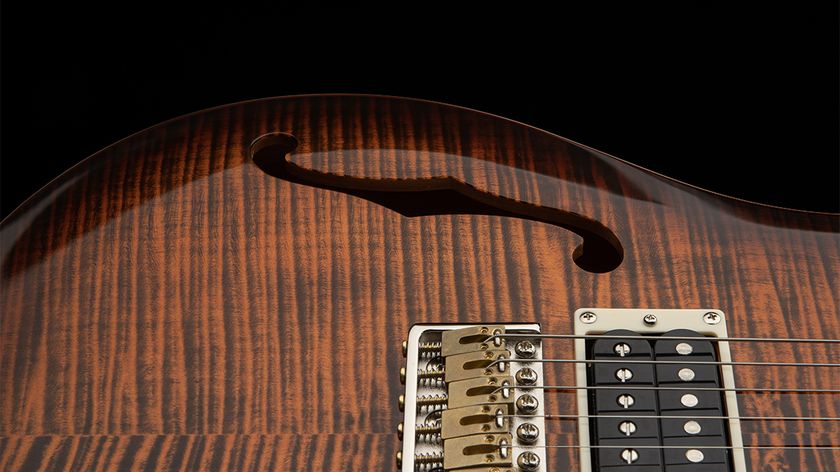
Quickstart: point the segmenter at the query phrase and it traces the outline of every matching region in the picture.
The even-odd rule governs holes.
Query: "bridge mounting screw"
[[[532,342],[528,340],[524,340],[517,343],[515,347],[515,351],[517,355],[522,358],[533,358],[535,355],[537,350],[536,345]]]
[[[708,312],[703,315],[703,321],[707,324],[711,325],[715,325],[719,323],[720,322],[722,317],[718,314],[714,312]]]
[[[521,470],[526,471],[535,471],[538,469],[540,462],[539,456],[535,453],[530,451],[527,451],[520,454],[517,460],[517,464]]]
[[[525,367],[520,369],[516,372],[515,377],[517,384],[523,386],[528,386],[535,385],[538,379],[537,373],[532,369],[528,367]]]
[[[597,319],[597,316],[592,312],[583,312],[579,317],[580,321],[586,324],[590,324],[594,323]]]
[[[644,324],[648,326],[654,326],[657,322],[657,317],[653,314],[648,314],[644,315],[643,320]]]
[[[402,452],[400,451],[399,450],[396,454],[396,464],[398,468],[402,468]]]
[[[529,415],[534,413],[537,411],[539,404],[537,398],[532,395],[528,394],[522,394],[516,401],[516,406],[520,413]]]
[[[523,423],[517,427],[516,434],[520,441],[527,444],[531,444],[537,441],[539,434],[539,428],[535,425],[531,423]]]

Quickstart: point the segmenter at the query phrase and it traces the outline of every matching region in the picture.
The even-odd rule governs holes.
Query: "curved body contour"
[[[400,445],[396,433],[401,341],[413,323],[522,321],[541,323],[543,333],[570,333],[577,307],[719,308],[727,313],[730,337],[840,338],[837,303],[840,244],[838,216],[786,210],[743,202],[690,187],[548,133],[487,114],[435,103],[382,97],[337,95],[276,98],[230,105],[172,120],[122,140],[78,164],[27,201],[2,223],[0,333],[0,470],[142,469],[201,470],[391,470]],[[738,394],[741,416],[840,416],[840,404],[833,395]],[[742,424],[745,444],[833,444],[838,436],[837,422],[753,421]],[[737,385],[837,389],[840,381],[837,369],[738,366]],[[254,163],[248,151],[256,138],[275,131],[295,136],[287,161],[328,181],[313,184],[300,177],[279,178]],[[750,470],[832,470],[840,461],[838,451],[746,450]],[[732,343],[733,360],[838,362],[837,352],[827,345]],[[606,240],[618,256],[618,267],[601,272],[581,269],[572,256],[587,231],[598,233],[589,249]],[[550,444],[576,444],[576,422],[555,421],[547,426]],[[572,448],[550,450],[548,470],[576,470],[578,455]],[[554,392],[545,399],[550,413],[575,413],[575,392]],[[434,207],[416,216],[380,201],[398,188],[400,200]],[[574,378],[572,365],[545,366],[555,385]],[[572,342],[547,342],[545,357],[572,357]],[[433,188],[473,199],[427,198]]]

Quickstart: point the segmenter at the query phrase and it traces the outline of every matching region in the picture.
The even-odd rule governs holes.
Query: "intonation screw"
[[[630,436],[635,433],[637,428],[635,424],[631,421],[622,421],[618,428],[620,432],[626,436]]]
[[[535,425],[531,423],[523,423],[517,427],[516,433],[518,438],[524,443],[531,444],[537,441],[539,434],[539,428]]]
[[[539,403],[536,397],[532,395],[528,394],[523,394],[516,400],[516,404],[517,408],[521,413],[526,414],[533,414],[538,409]]]
[[[540,464],[540,460],[539,456],[535,453],[530,451],[525,451],[519,455],[517,460],[517,464],[521,470],[526,471],[536,471]]]
[[[638,452],[634,449],[624,449],[621,453],[621,457],[624,462],[628,464],[634,463],[638,460],[639,456]]]
[[[586,324],[590,324],[594,323],[597,319],[597,316],[592,312],[583,312],[579,317],[580,321]]]
[[[440,440],[441,428],[440,424],[424,424],[420,425],[415,425],[415,438],[420,441],[429,442],[437,442]]]
[[[518,356],[522,358],[532,358],[535,356],[537,349],[535,344],[528,340],[524,340],[517,343],[515,347],[515,351]]]
[[[425,408],[435,407],[439,407],[444,408],[448,403],[448,396],[445,394],[435,394],[431,395],[418,395],[416,399],[416,405],[418,412]],[[404,408],[404,396],[403,399],[403,410]],[[402,409],[399,411],[403,411]]]
[[[415,467],[420,466],[420,470],[428,470],[432,469],[436,466],[442,466],[444,458],[443,453],[419,453],[415,455]]]
[[[653,314],[646,314],[643,318],[644,325],[653,326],[657,323],[657,317]]]
[[[516,372],[515,377],[517,384],[523,386],[530,386],[536,384],[538,377],[537,373],[532,369],[528,367],[523,367]]]
[[[714,312],[708,312],[703,315],[703,321],[707,324],[711,325],[715,325],[719,323],[721,319],[720,315]]]
[[[614,346],[614,352],[621,357],[624,357],[630,354],[631,350],[630,346],[628,344],[624,343],[619,343]]]
[[[430,368],[432,369],[418,369],[417,373],[417,377],[421,384],[425,384],[430,383],[434,381],[443,381],[445,374],[445,369]]]
[[[439,356],[441,351],[442,343],[440,342],[423,342],[418,345],[418,351],[421,357],[430,357]]]

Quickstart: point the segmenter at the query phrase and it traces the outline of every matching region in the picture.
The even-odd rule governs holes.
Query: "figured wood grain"
[[[62,175],[3,221],[0,230],[2,281],[0,292],[0,468],[4,470],[392,470],[399,443],[396,433],[401,341],[413,323],[539,321],[545,333],[570,333],[576,307],[722,308],[731,336],[840,338],[837,303],[840,244],[838,216],[784,210],[737,201],[691,188],[550,134],[486,114],[423,101],[361,96],[302,96],[246,102],[174,119],[114,144]],[[360,197],[268,176],[249,159],[249,146],[258,136],[276,131],[293,134],[300,142],[290,160],[333,173],[367,178],[426,179],[447,175],[489,196],[580,215],[613,230],[625,252],[618,269],[601,275],[584,271],[571,261],[579,237],[554,225],[513,217],[463,214],[408,217]],[[835,422],[744,421],[746,445],[837,445],[840,429]],[[840,416],[836,396],[759,393],[738,396],[743,416]],[[735,369],[738,386],[840,389],[840,373],[833,369],[744,366]],[[838,351],[826,345],[732,343],[733,361],[840,362]],[[836,451],[748,450],[750,470],[833,471],[840,460]],[[551,421],[547,431],[556,444],[576,444],[575,422]],[[553,391],[546,399],[549,413],[575,413],[575,395]],[[547,470],[578,470],[576,452],[552,449]],[[575,376],[570,366],[547,366],[546,383],[571,384]],[[546,344],[546,357],[572,358],[572,343],[559,341]]]

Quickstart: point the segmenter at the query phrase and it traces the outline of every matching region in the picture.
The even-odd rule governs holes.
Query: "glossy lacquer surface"
[[[38,193],[2,223],[2,310],[0,332],[0,470],[168,469],[173,470],[392,470],[398,445],[401,341],[413,323],[523,321],[540,323],[545,333],[569,333],[577,307],[719,308],[727,313],[729,334],[738,337],[840,338],[837,298],[840,244],[838,216],[789,211],[736,201],[686,186],[534,128],[481,113],[428,102],[379,97],[305,96],[246,102],[175,119],[121,141],[79,164]],[[830,394],[743,393],[739,395],[741,416],[840,416],[840,402]],[[838,422],[743,421],[747,445],[838,445]],[[838,369],[737,366],[737,384],[743,387],[840,388]],[[733,343],[734,361],[840,362],[838,350],[827,345]],[[836,470],[840,455],[835,451],[747,450],[750,470]],[[571,445],[577,442],[575,421],[549,421],[549,443]],[[578,470],[576,450],[552,449],[547,471]],[[572,392],[546,392],[549,413],[575,413]],[[548,367],[546,383],[573,384],[572,366]],[[572,358],[572,342],[555,340],[546,344],[546,357]],[[258,142],[250,158],[251,143],[265,133],[290,133]]]

